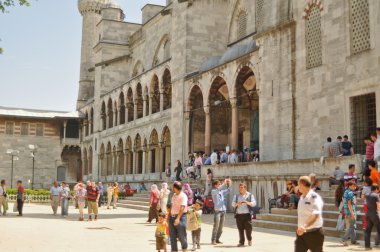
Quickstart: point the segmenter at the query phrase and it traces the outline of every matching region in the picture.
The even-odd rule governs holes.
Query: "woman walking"
[[[150,205],[148,218],[147,222],[150,223],[151,223],[153,219],[156,219],[156,224],[158,220],[158,212],[157,207],[159,200],[159,195],[160,193],[157,187],[158,186],[154,184],[151,186],[150,201]]]
[[[113,191],[113,209],[116,209],[117,207],[117,202],[119,195],[119,189],[118,184],[116,181],[113,186],[114,190]]]
[[[61,204],[61,213],[64,218],[66,218],[68,215],[69,202],[70,190],[68,186],[65,182],[62,182],[62,189],[60,194]]]
[[[188,201],[188,206],[189,206],[193,205],[194,195],[192,190],[189,184],[188,183],[184,183],[183,186],[182,191],[186,194]]]
[[[180,178],[183,168],[182,170],[182,165],[180,161],[179,160],[175,161],[177,162],[177,164],[174,170],[176,173],[176,181],[181,181],[181,178]]]
[[[168,188],[168,184],[166,183],[162,183],[162,189],[160,190],[159,199],[160,211],[165,214],[167,213],[167,204],[169,195],[171,191]]]

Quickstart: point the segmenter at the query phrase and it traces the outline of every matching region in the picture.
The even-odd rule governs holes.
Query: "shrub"
[[[50,195],[50,191],[45,189],[25,189],[24,194],[27,195]],[[7,194],[12,195],[18,194],[17,193],[18,189],[7,189]]]

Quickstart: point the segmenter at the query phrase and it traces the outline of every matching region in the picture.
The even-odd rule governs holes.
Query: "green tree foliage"
[[[30,4],[28,0],[0,0],[0,11],[4,13],[5,11],[6,13],[6,8],[11,6],[15,6],[18,3],[21,7],[22,5],[29,6]]]

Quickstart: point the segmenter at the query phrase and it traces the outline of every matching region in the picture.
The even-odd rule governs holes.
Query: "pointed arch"
[[[160,170],[156,167],[159,162],[159,154],[158,156],[159,150],[159,139],[158,134],[156,129],[153,129],[151,132],[149,140],[150,160],[150,172],[153,173],[154,173]]]
[[[135,64],[135,65],[132,72],[132,78],[133,78],[143,73],[144,72],[144,68],[140,60],[138,60]]]
[[[127,122],[130,122],[134,120],[134,101],[133,92],[131,87],[129,87],[127,93],[127,110],[128,108]]]
[[[170,58],[170,36],[167,34],[166,34],[162,36],[162,37],[156,48],[155,53],[153,58],[152,67],[154,67]]]
[[[205,119],[204,102],[203,104],[204,99],[203,94],[201,89],[199,85],[194,85],[191,89],[190,94],[188,98],[187,104],[189,120],[189,133],[188,140],[189,138],[188,148],[192,153],[197,152],[204,152],[205,140]]]
[[[164,110],[168,109],[172,107],[172,90],[171,75],[170,71],[167,67],[164,71],[162,79],[163,98],[163,108]]]
[[[90,134],[93,134],[94,124],[94,111],[93,107],[91,107],[90,112]]]
[[[106,113],[106,108],[105,101],[103,101],[102,104],[101,109],[101,113],[100,115],[102,123],[102,130],[106,130],[106,122],[107,118]]]
[[[142,87],[141,83],[138,83],[136,87],[136,93],[135,106],[137,106],[137,119],[144,117],[143,116],[143,100]]]
[[[160,95],[159,80],[157,76],[158,75],[153,75],[151,82],[150,89],[150,95],[152,99],[151,105],[152,107],[152,114],[156,113],[160,111]]]
[[[125,124],[126,107],[125,101],[125,97],[123,92],[122,91],[119,95],[119,112],[120,124]]]
[[[108,128],[112,128],[113,126],[113,103],[111,98],[108,99],[107,108],[107,112],[108,124]]]

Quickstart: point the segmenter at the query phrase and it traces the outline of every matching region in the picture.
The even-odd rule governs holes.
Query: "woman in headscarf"
[[[158,220],[158,209],[157,209],[159,201],[159,191],[157,185],[153,184],[151,187],[150,199],[149,203],[150,208],[149,209],[148,219],[147,222],[152,223],[150,222],[154,219],[156,219],[156,223]]]
[[[191,206],[193,203],[194,195],[192,190],[189,184],[190,183],[184,183],[183,186],[182,190],[186,195],[188,199],[188,206]]]
[[[168,199],[170,192],[170,190],[168,188],[168,184],[166,183],[162,183],[162,189],[160,191],[159,197],[159,201],[160,211],[166,214],[167,212],[167,205]]]
[[[180,178],[182,171],[182,165],[180,161],[178,159],[176,162],[177,164],[174,170],[176,173],[176,181],[181,181],[181,178]]]

